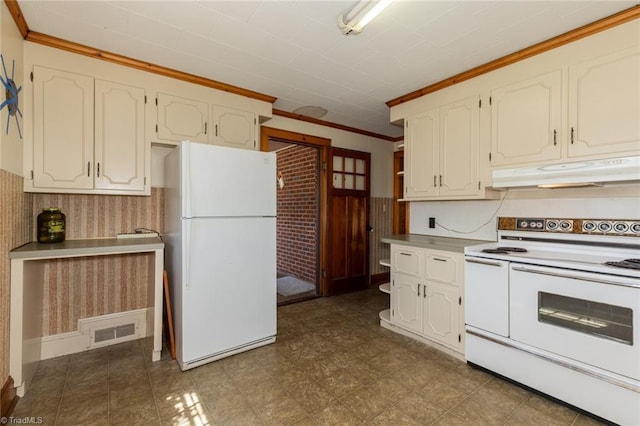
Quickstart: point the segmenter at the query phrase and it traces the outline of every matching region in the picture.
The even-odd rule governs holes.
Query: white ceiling
[[[321,0],[283,1],[266,0],[250,1],[52,1],[20,0],[19,4],[31,30],[230,84],[277,97],[274,108],[289,111],[308,105],[321,106],[328,110],[325,120],[393,137],[402,136],[402,129],[389,123],[389,111],[385,102],[489,61],[633,6],[635,1],[422,1],[397,0],[359,35],[343,36],[337,25],[338,16],[349,12],[358,1],[325,1]]]

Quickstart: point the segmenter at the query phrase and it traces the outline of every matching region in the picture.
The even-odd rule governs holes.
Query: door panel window
[[[333,188],[338,189],[366,191],[366,163],[364,159],[333,155]]]

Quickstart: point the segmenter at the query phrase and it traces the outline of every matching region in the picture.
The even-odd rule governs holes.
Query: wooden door
[[[367,288],[369,283],[369,238],[368,225],[369,217],[370,153],[332,148],[329,163],[329,241],[329,268],[327,272],[327,278],[326,295],[330,296],[357,290]]]

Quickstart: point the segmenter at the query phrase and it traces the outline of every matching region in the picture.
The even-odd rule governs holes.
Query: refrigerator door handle
[[[183,245],[183,256],[184,261],[183,268],[183,277],[185,285],[186,290],[190,290],[190,271],[191,267],[190,263],[191,255],[190,257],[191,235],[191,220],[187,219],[188,220],[184,220],[184,229],[185,237]]]

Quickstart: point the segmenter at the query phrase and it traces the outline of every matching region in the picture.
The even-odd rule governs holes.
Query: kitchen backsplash
[[[152,304],[148,299],[148,264],[151,254],[136,254],[85,258],[62,259],[46,262],[45,271],[43,335],[51,335],[77,330],[77,319],[147,307]],[[163,188],[153,188],[149,197],[61,194],[37,194],[33,196],[32,211],[33,219],[45,207],[59,207],[66,216],[66,239],[114,237],[118,232],[133,232],[135,228],[147,228],[163,232],[164,216],[163,212],[164,192]],[[35,239],[35,228],[31,236]]]
[[[410,232],[417,234],[488,240],[496,240],[496,221],[498,216],[531,217],[613,218],[630,219],[640,219],[640,185],[627,185],[604,188],[595,188],[544,190],[540,189],[522,190],[511,190],[503,194],[507,197],[502,200],[480,201],[444,201],[412,202],[410,206]],[[428,224],[429,217],[435,217],[437,225],[435,229],[429,229]]]

